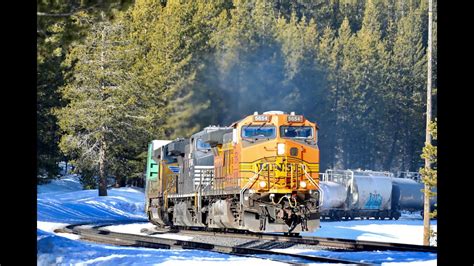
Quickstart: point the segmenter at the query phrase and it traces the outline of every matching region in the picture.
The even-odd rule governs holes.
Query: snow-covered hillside
[[[108,245],[95,244],[78,240],[78,236],[70,234],[54,233],[54,229],[63,227],[69,224],[104,222],[110,222],[133,223],[128,225],[111,226],[109,230],[140,234],[140,228],[145,227],[149,228],[153,227],[147,220],[144,211],[144,194],[143,189],[133,188],[118,188],[108,189],[108,197],[99,197],[97,190],[81,190],[81,186],[76,175],[69,175],[60,180],[56,180],[48,184],[38,186],[37,205],[38,222],[37,223],[38,265],[72,264],[77,265],[217,265],[227,264],[234,265],[250,264],[255,265],[284,265],[280,263],[261,259],[240,257],[204,251],[188,250],[158,250],[152,249],[119,247]],[[322,222],[320,230],[309,235],[405,243],[420,244],[422,232],[422,220],[415,215],[405,215],[399,221],[357,220],[345,222]],[[313,251],[293,249],[285,249],[289,252],[331,256],[352,260],[363,260],[388,265],[401,263],[411,265],[436,265],[436,254],[431,254],[415,252],[347,252]]]

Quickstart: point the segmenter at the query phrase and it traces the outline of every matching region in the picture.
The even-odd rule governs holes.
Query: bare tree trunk
[[[429,130],[429,124],[431,121],[432,112],[431,107],[431,102],[432,70],[432,31],[432,5],[433,1],[429,0],[429,10],[428,41],[428,69],[427,92],[426,121],[425,146],[431,145],[431,138]],[[424,187],[424,204],[423,227],[424,227],[423,234],[423,245],[430,245],[430,197],[429,193],[430,191],[430,187],[426,181]],[[428,155],[425,159],[425,167],[427,174],[431,168],[431,163]]]
[[[105,137],[103,134],[100,141],[99,160],[99,196],[107,196],[107,179],[105,171],[106,154],[106,146]],[[104,72],[104,58],[105,36],[105,30],[106,29],[102,28],[102,38],[101,65],[101,71]],[[101,87],[102,97],[104,101],[104,97],[105,87],[103,80],[101,82]],[[105,17],[105,13],[101,12],[102,21]],[[101,129],[104,133],[104,129],[103,125]]]
[[[105,169],[106,155],[105,157],[106,149],[106,143],[104,139],[104,137],[103,136],[100,144],[99,157],[99,196],[107,196],[107,178]]]

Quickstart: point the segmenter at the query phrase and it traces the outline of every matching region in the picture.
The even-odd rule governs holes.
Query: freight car
[[[259,232],[273,232],[296,233],[303,231],[315,231],[319,226],[319,207],[321,191],[319,184],[319,151],[317,143],[317,125],[307,120],[303,115],[289,114],[278,111],[272,111],[261,114],[255,113],[226,127],[210,126],[186,139],[152,141],[149,145],[146,180],[146,211],[151,222],[160,226],[172,226],[238,229]]]
[[[423,185],[420,181],[418,174],[413,172],[399,172],[396,178],[393,173],[387,172],[381,172],[366,170],[327,170],[323,175],[320,185],[323,192],[321,211],[321,217],[335,220],[360,218],[365,219],[373,218],[378,219],[398,219],[401,215],[401,211],[423,211]],[[435,208],[436,199],[430,201],[432,210]]]
[[[415,172],[397,172],[397,177],[392,179],[393,186],[392,189],[392,208],[402,211],[402,210],[411,212],[420,211],[421,216],[423,217],[424,201],[424,194],[421,189],[424,189],[424,185],[421,181],[420,173]],[[436,196],[435,197],[430,198],[430,211],[434,210],[436,208],[437,200]],[[433,188],[432,191],[436,193],[436,188]]]
[[[325,218],[330,218],[334,220],[340,220],[341,218],[352,219],[356,217],[367,218],[373,217],[377,219],[393,218],[398,219],[400,212],[391,208],[392,182],[392,174],[388,172],[379,172],[367,170],[326,170],[321,181],[320,185],[323,192],[323,204],[321,207],[321,216]]]

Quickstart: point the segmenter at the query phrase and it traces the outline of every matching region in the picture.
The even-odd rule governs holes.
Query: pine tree
[[[218,124],[221,115],[223,105],[222,102],[223,96],[218,89],[218,71],[213,63],[215,48],[210,44],[213,32],[222,23],[220,15],[226,6],[219,3],[210,3],[206,1],[192,3],[190,10],[192,18],[188,26],[189,28],[186,33],[190,42],[188,53],[192,55],[189,62],[189,72],[192,73],[192,81],[189,85],[184,87],[179,93],[181,96],[176,101],[172,102],[173,114],[172,119],[167,123],[171,127],[175,128],[173,136],[187,136],[200,130],[204,127],[210,124]]]
[[[395,108],[388,113],[395,126],[392,130],[398,128],[394,136],[393,144],[402,147],[401,154],[403,154],[402,163],[401,167],[405,169],[415,169],[417,161],[416,151],[421,148],[423,141],[423,132],[419,129],[423,119],[419,114],[423,113],[424,103],[423,98],[425,89],[426,59],[423,45],[422,26],[419,10],[412,10],[399,20],[393,49],[390,86],[391,88],[390,95],[393,100],[390,105]],[[403,140],[398,144],[395,144],[395,139]],[[397,153],[393,148],[391,154]],[[390,165],[387,161],[386,167]]]
[[[343,154],[345,144],[343,140],[349,138],[350,134],[348,118],[351,114],[347,111],[351,101],[349,93],[350,85],[350,72],[346,71],[350,61],[351,53],[354,49],[352,44],[353,40],[352,33],[350,27],[349,21],[346,17],[343,21],[331,46],[329,41],[334,37],[325,37],[322,42],[322,46],[327,47],[325,53],[328,59],[328,67],[330,71],[328,75],[329,87],[328,95],[330,100],[330,108],[327,109],[327,115],[332,118],[333,127],[327,131],[329,131],[328,137],[329,141],[328,149],[332,150],[333,160],[331,165],[342,168],[347,161],[344,161]]]
[[[122,9],[127,7],[131,1],[108,0],[97,3],[76,0],[66,1],[42,0],[37,2],[37,163],[37,172],[39,176],[56,176],[59,172],[57,163],[68,158],[58,148],[60,137],[60,131],[56,117],[53,113],[53,109],[63,107],[66,103],[61,99],[59,88],[63,86],[65,82],[64,74],[68,71],[61,66],[65,58],[71,43],[79,41],[87,34],[88,26],[80,23],[85,16],[97,17],[102,10],[109,14],[112,9]]]
[[[99,196],[107,196],[107,177],[114,173],[110,170],[119,158],[116,151],[123,151],[123,147],[144,135],[149,139],[149,128],[155,117],[155,113],[150,112],[153,101],[146,95],[152,93],[143,89],[136,83],[136,79],[127,72],[129,62],[125,60],[127,52],[124,25],[118,21],[113,23],[106,19],[104,14],[99,22],[91,20],[91,30],[83,44],[76,44],[64,62],[72,68],[66,85],[62,89],[63,98],[69,103],[64,107],[56,111],[60,127],[64,132],[60,144],[61,150],[75,159],[76,165],[81,172],[99,176]],[[146,147],[146,140],[142,145]]]
[[[355,53],[355,59],[351,62],[355,66],[354,85],[352,93],[354,97],[353,106],[357,115],[353,120],[356,134],[354,135],[359,137],[358,145],[354,146],[354,155],[358,157],[359,167],[375,169],[376,165],[376,159],[380,153],[380,139],[383,135],[382,125],[384,108],[384,87],[380,86],[386,78],[385,75],[387,67],[388,57],[382,37],[380,17],[380,2],[373,0],[369,0],[366,5],[361,30],[357,33],[356,42],[357,53]]]
[[[306,48],[303,37],[303,32],[300,31],[300,29],[295,12],[293,12],[289,21],[281,17],[276,22],[277,26],[276,39],[280,42],[281,46],[281,51],[285,58],[285,66],[286,78],[290,80],[294,78],[296,74],[300,71],[301,64],[304,58],[304,53]]]
[[[284,109],[285,105],[283,98],[290,94],[287,85],[280,83],[284,78],[284,61],[277,42],[274,37],[276,25],[276,19],[269,1],[234,1],[234,7],[230,12],[228,27],[223,30],[215,33],[220,37],[214,35],[213,40],[220,44],[216,49],[216,60],[219,70],[220,88],[229,100],[226,104],[228,111],[223,123],[230,123],[240,118],[250,110],[261,111],[272,109]],[[277,95],[270,99],[270,95]],[[247,95],[253,95],[250,99]]]
[[[431,165],[431,169],[424,168],[420,168],[419,171],[422,177],[422,181],[428,189],[428,193],[424,194],[429,196],[431,201],[431,197],[436,197],[437,193],[433,192],[433,188],[437,188],[437,146],[432,144],[425,144],[421,157],[422,159],[429,158]],[[437,122],[436,117],[434,121],[430,122],[429,127],[429,132],[433,140],[437,140]],[[430,214],[430,218],[437,217],[437,212],[436,207]],[[437,233],[430,229],[430,238],[432,237],[437,238]],[[422,189],[422,192],[425,193],[425,189]]]

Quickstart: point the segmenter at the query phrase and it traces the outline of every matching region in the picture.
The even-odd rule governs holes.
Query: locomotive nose
[[[303,154],[305,150],[303,145],[294,141],[283,139],[282,139],[278,142],[277,147],[277,156],[287,156],[294,157],[299,159],[303,159]]]

